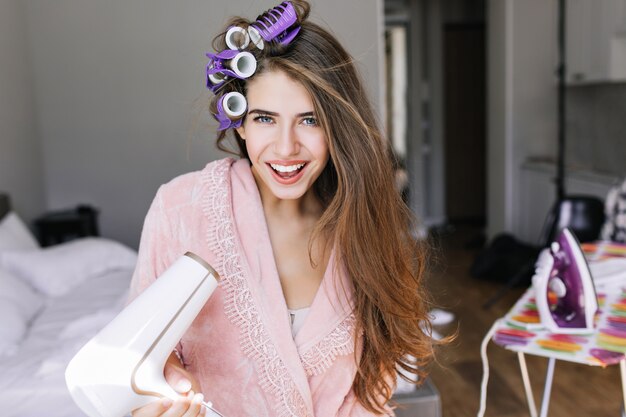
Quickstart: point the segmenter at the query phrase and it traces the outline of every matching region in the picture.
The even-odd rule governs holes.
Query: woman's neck
[[[281,199],[275,196],[272,191],[268,188],[262,180],[257,178],[253,170],[254,177],[261,199],[262,204],[266,217],[279,217],[286,220],[309,220],[314,219],[316,222],[321,216],[323,209],[313,189],[309,189],[303,196],[297,199]]]

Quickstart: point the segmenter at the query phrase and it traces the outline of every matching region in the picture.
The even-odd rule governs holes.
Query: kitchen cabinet
[[[567,0],[566,13],[566,83],[570,85],[609,82],[626,82],[626,0]]]

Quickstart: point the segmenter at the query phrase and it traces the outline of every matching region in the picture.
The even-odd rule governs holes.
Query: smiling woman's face
[[[244,124],[236,130],[245,142],[249,158],[252,164],[252,171],[262,194],[270,191],[277,199],[299,199],[307,193],[325,168],[329,155],[327,140],[324,130],[320,125],[310,95],[300,83],[290,78],[282,71],[272,71],[261,74],[249,81],[247,95],[248,111]]]

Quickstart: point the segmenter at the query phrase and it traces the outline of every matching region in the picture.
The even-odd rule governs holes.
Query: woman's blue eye
[[[272,118],[266,115],[259,115],[253,119],[256,121],[262,123],[270,123],[272,122]]]
[[[314,117],[307,117],[303,119],[303,123],[306,125],[311,126],[317,126],[317,119]]]

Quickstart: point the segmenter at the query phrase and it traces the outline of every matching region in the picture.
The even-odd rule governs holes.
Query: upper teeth
[[[292,172],[301,168],[306,164],[302,163],[301,164],[291,165],[286,166],[284,165],[270,164],[273,169],[279,172]]]

